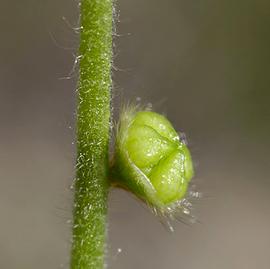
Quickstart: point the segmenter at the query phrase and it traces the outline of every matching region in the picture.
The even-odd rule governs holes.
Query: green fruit
[[[156,208],[161,209],[184,198],[187,191],[189,182],[193,175],[193,168],[191,156],[187,146],[180,141],[179,136],[169,121],[163,116],[151,111],[138,111],[133,107],[128,107],[121,115],[116,138],[115,152],[112,167],[112,178],[114,183],[130,191],[150,205]]]

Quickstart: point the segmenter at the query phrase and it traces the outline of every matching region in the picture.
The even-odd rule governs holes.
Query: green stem
[[[73,244],[72,246],[71,269],[100,269],[104,267],[104,259],[106,236],[106,225],[108,182],[108,150],[110,118],[110,99],[111,77],[112,41],[112,0],[81,0],[81,20],[80,53],[80,74],[78,92],[77,133],[77,159],[74,206]]]

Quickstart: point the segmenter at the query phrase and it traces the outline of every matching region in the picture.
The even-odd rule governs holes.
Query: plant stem
[[[104,268],[104,259],[106,235],[106,225],[108,182],[108,151],[110,120],[110,99],[111,77],[112,39],[112,0],[81,0],[81,18],[80,55],[80,71],[78,91],[77,132],[77,158],[74,205],[73,243],[72,247],[71,266],[72,269],[99,269]]]

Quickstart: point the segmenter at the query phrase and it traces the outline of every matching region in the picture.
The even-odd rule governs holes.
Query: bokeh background
[[[114,113],[117,118],[118,105],[126,100],[139,100],[142,104],[151,103],[158,112],[165,113],[178,130],[186,132],[196,167],[196,184],[206,196],[195,206],[200,222],[190,227],[174,222],[175,232],[171,233],[160,224],[159,220],[128,194],[115,189],[110,193],[109,214],[108,269],[181,269],[221,269],[234,268],[241,269],[270,269],[270,175],[269,171],[270,101],[270,2],[263,0],[194,0],[190,1],[174,0],[165,1],[157,0],[118,0],[116,8],[117,33],[115,37],[114,86]],[[72,192],[70,188],[74,175],[75,148],[74,143],[75,135],[76,75],[74,64],[78,42],[78,1],[72,0],[0,1],[0,165],[0,269],[68,268],[70,241],[70,223],[72,207]]]

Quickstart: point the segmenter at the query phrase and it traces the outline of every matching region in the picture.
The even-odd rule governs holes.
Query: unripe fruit
[[[121,115],[116,138],[115,152],[112,167],[112,176],[114,183],[132,192],[151,206],[161,210],[185,197],[188,187],[189,182],[193,175],[193,167],[190,153],[186,145],[180,141],[178,133],[174,129],[170,122],[163,116],[151,111],[138,111],[133,107],[129,107]]]

